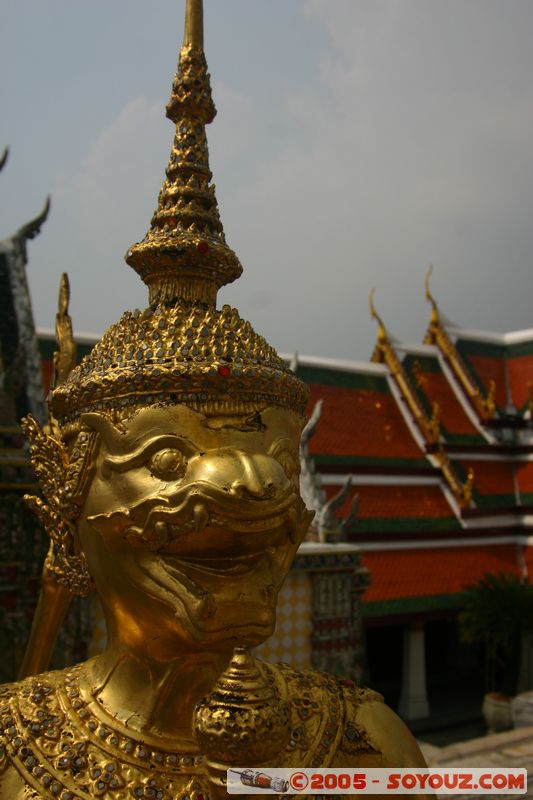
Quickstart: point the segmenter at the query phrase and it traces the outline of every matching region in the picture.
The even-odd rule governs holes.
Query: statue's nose
[[[272,470],[266,470],[265,465],[260,462],[258,458],[250,455],[243,451],[238,450],[234,452],[233,457],[234,461],[235,475],[230,488],[231,493],[240,496],[244,496],[249,495],[256,498],[262,498],[270,495],[275,491],[274,476],[271,474]]]
[[[269,455],[262,453],[250,453],[237,448],[225,447],[212,450],[198,456],[190,462],[187,476],[190,481],[205,481],[234,496],[245,498],[267,499],[274,496],[279,491],[285,491],[290,483],[280,463]]]

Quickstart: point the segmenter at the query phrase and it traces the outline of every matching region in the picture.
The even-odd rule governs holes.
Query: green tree
[[[463,595],[463,610],[459,616],[461,637],[464,642],[483,645],[485,654],[485,692],[500,692],[507,695],[515,695],[519,676],[522,646],[533,634],[533,587],[529,580],[521,579],[514,574],[502,572],[498,574],[487,574],[476,584],[466,589]]]

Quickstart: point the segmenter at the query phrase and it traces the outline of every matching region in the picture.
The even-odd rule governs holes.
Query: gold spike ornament
[[[175,137],[157,207],[150,228],[143,241],[132,246],[126,256],[127,263],[134,268],[149,288],[149,303],[154,305],[160,302],[171,303],[180,300],[203,303],[214,308],[218,289],[240,277],[242,267],[236,255],[226,243],[209,166],[209,156],[205,125],[211,122],[216,114],[203,46],[202,3],[198,0],[187,0],[185,35],[166,113],[176,126]]]
[[[430,265],[425,278],[425,295],[432,308],[429,325],[424,340],[424,344],[436,345],[452,369],[454,374],[482,422],[490,420],[495,417],[497,409],[494,398],[495,392],[495,383],[491,382],[488,392],[484,393],[480,389],[443,324],[437,303],[430,290],[429,281],[434,267]]]

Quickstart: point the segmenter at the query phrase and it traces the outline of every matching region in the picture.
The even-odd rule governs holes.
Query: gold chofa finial
[[[369,296],[369,302],[371,318],[376,320],[378,323],[378,342],[383,342],[387,340],[387,334],[385,326],[380,316],[377,312],[374,303],[375,287],[371,289]]]
[[[227,246],[218,210],[210,165],[205,125],[214,119],[216,112],[211,93],[210,79],[203,49],[203,0],[186,0],[184,40],[166,111],[167,117],[176,124],[176,132],[163,184],[150,228],[143,241],[132,246],[125,258],[149,287],[149,303],[153,308],[162,303],[168,305],[181,301],[215,308],[217,289],[241,276],[242,267],[235,253]]]
[[[433,266],[434,265],[430,264],[426,273],[425,280],[425,292],[426,300],[431,303],[432,308],[432,312],[431,316],[430,325],[434,325],[439,323],[440,319],[438,307],[436,301],[431,293],[429,285],[430,278],[433,272]]]

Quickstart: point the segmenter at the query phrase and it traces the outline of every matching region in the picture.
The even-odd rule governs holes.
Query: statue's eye
[[[282,467],[288,479],[300,473],[300,464],[294,453],[288,449],[285,448],[275,453],[275,457]]]
[[[148,463],[148,467],[152,475],[157,478],[164,480],[173,481],[184,476],[187,466],[187,461],[184,455],[179,449],[171,448],[166,448],[155,453],[150,459]]]

